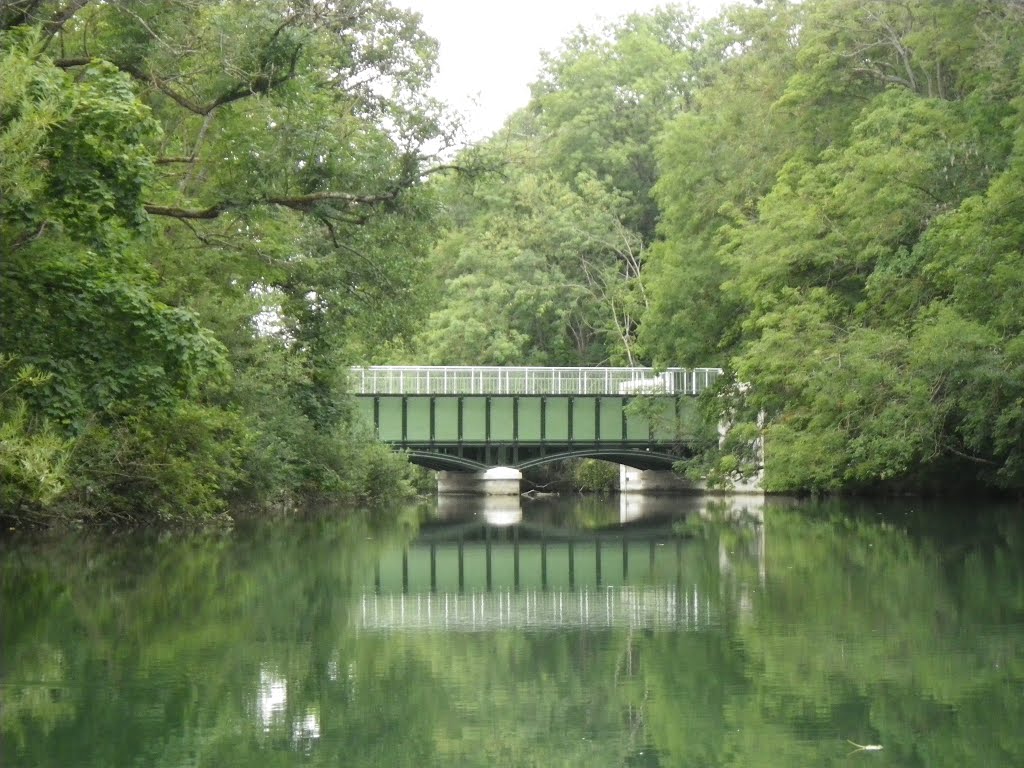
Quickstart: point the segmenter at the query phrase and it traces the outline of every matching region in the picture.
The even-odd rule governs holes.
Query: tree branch
[[[55,13],[45,25],[44,29],[42,51],[46,49],[54,37],[62,30],[65,25],[79,10],[93,0],[72,0],[68,5],[61,8]]]
[[[168,217],[185,220],[189,219],[196,220],[210,220],[215,219],[232,207],[226,203],[219,203],[204,209],[189,209],[172,206],[163,206],[151,204],[144,204],[144,209],[151,215]]]
[[[402,184],[387,192],[374,195],[356,195],[348,193],[324,192],[301,195],[268,196],[266,198],[241,202],[222,201],[204,208],[187,208],[146,203],[143,207],[149,214],[180,219],[207,220],[215,219],[227,211],[258,205],[274,205],[307,213],[320,204],[341,204],[347,208],[379,205],[395,200],[409,184]]]
[[[964,452],[955,448],[951,445],[948,444],[944,446],[947,451],[957,456],[972,462],[989,466],[999,466],[998,462]]]
[[[297,65],[297,53],[292,59],[288,70],[285,74],[275,77],[259,74],[255,75],[249,82],[236,84],[209,102],[202,104],[195,102],[154,74],[146,74],[133,65],[115,61],[109,62],[139,82],[148,84],[186,110],[200,116],[207,116],[219,107],[253,95],[264,94],[288,81],[294,76]],[[86,57],[73,57],[55,60],[54,64],[59,68],[66,69],[89,65],[94,59]]]

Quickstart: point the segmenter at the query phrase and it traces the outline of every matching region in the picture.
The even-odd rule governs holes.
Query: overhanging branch
[[[334,210],[333,216],[343,212],[351,212],[395,202],[404,191],[429,176],[446,171],[472,174],[475,170],[454,164],[439,164],[397,180],[390,189],[374,194],[360,194],[326,191],[295,195],[271,195],[261,198],[242,201],[221,201],[202,208],[191,208],[153,203],[145,203],[143,207],[151,215],[168,217],[186,220],[212,220],[229,211],[265,205],[277,206],[305,213],[309,213],[323,207]],[[192,158],[167,158],[166,162],[190,162]]]
[[[108,62],[140,83],[148,84],[186,110],[200,116],[206,116],[219,107],[250,96],[266,94],[271,90],[289,81],[294,76],[297,64],[297,55],[292,58],[287,72],[277,76],[269,76],[264,73],[255,74],[248,82],[237,83],[207,103],[198,103],[170,85],[163,79],[154,74],[147,74],[133,65],[115,61]],[[87,57],[57,59],[53,64],[63,69],[86,66],[95,60]]]
[[[394,201],[409,184],[403,184],[387,192],[374,195],[356,195],[348,193],[324,192],[305,195],[274,196],[243,202],[222,201],[203,208],[189,208],[145,203],[144,207],[148,214],[180,219],[203,220],[212,220],[229,211],[260,205],[270,205],[283,207],[302,212],[309,212],[321,205],[339,205],[347,209],[374,206]]]

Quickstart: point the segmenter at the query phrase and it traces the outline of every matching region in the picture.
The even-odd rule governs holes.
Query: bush
[[[44,426],[33,429],[24,403],[17,402],[14,406],[0,413],[0,516],[10,522],[39,521],[44,514],[45,507],[53,502],[64,491],[67,478],[65,468],[69,443]]]
[[[64,501],[75,515],[103,518],[116,523],[203,521],[212,519],[225,512],[227,495],[237,480],[241,449],[247,439],[237,419],[229,412],[183,401],[172,406],[146,411],[132,410],[106,424],[93,424],[86,428],[76,442],[69,467],[72,486]]]
[[[578,490],[593,493],[608,493],[615,490],[619,474],[618,465],[595,459],[583,459],[573,468],[573,483]]]

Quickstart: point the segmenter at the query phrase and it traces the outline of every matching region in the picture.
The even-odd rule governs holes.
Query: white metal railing
[[[393,394],[576,395],[661,394],[680,395],[695,395],[712,385],[722,371],[717,368],[671,368],[661,371],[650,368],[451,366],[370,366],[350,369],[351,391],[356,394]]]

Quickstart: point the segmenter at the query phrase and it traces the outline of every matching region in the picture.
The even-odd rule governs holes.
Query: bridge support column
[[[438,494],[492,496],[519,496],[520,492],[521,471],[508,467],[494,467],[482,472],[464,472],[444,471],[438,472]]]

